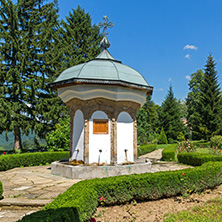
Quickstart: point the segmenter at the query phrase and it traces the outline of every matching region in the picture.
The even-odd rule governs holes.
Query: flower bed
[[[221,173],[222,163],[218,162],[213,163],[207,163],[199,167],[183,170],[162,172],[125,176],[121,176],[99,179],[85,180],[75,184],[62,194],[57,197],[54,201],[48,204],[40,211],[24,217],[21,221],[24,222],[39,222],[70,221],[83,222],[89,220],[99,204],[104,203],[107,205],[119,204],[134,200],[155,200],[160,198],[169,197],[182,194],[188,192],[196,192],[204,190],[202,189],[212,188],[222,183]]]
[[[31,166],[35,166],[48,164],[54,161],[62,159],[67,159],[69,156],[69,152],[65,151],[67,152],[43,152],[31,153],[19,154],[1,155],[0,158],[0,171],[4,171],[17,167],[19,167],[24,166],[22,167]]]

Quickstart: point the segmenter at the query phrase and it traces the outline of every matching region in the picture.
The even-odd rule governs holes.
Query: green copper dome
[[[127,65],[123,65],[120,61],[117,60],[112,57],[107,49],[104,49],[96,58],[92,60],[85,63],[74,66],[63,71],[60,75],[51,86],[58,87],[62,87],[62,85],[80,83],[88,83],[103,84],[122,85],[134,87],[147,89],[152,91],[152,87],[148,85],[146,81],[140,73]]]

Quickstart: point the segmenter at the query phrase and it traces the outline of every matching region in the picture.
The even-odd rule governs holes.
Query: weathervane
[[[103,31],[102,32],[104,36],[108,35],[108,28],[112,28],[114,25],[114,23],[110,22],[108,22],[109,20],[108,16],[104,16],[103,19],[103,24],[101,21],[98,25],[99,28],[103,28]]]

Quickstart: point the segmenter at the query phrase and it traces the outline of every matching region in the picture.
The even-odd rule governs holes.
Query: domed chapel
[[[149,85],[141,74],[137,71],[111,56],[108,50],[110,43],[107,37],[107,28],[113,26],[113,23],[109,22],[107,16],[104,16],[103,23],[99,23],[99,26],[104,28],[103,31],[104,36],[101,42],[102,52],[94,59],[85,63],[71,67],[62,72],[56,80],[50,85],[58,90],[58,95],[70,109],[70,161],[75,160],[81,160],[86,164],[90,164],[94,163],[101,164],[121,164],[125,162],[134,162],[137,157],[137,129],[136,114],[138,110],[146,101],[146,95],[152,95],[153,87]]]

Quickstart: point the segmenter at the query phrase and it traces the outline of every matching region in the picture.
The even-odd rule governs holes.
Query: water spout
[[[76,160],[79,152],[79,149],[78,149],[73,152],[76,152],[76,157],[75,158]]]
[[[98,167],[100,164],[100,156],[102,152],[102,150],[100,148],[99,150],[98,163]]]
[[[127,151],[129,150],[125,149],[124,148],[125,156],[125,162],[127,162]]]
[[[148,158],[147,160],[146,158],[145,163],[149,165],[149,171],[151,171],[152,163]]]

